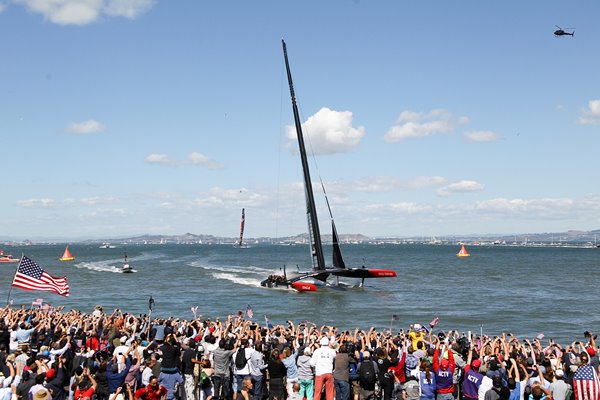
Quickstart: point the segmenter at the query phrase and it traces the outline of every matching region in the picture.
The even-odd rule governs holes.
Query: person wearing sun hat
[[[320,340],[320,347],[313,352],[310,363],[315,369],[315,377],[314,400],[320,400],[323,386],[325,387],[326,395],[326,400],[334,400],[334,388],[333,369],[336,353],[329,345],[329,340],[327,336],[323,336]]]

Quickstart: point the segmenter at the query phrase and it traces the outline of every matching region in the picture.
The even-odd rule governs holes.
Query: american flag
[[[429,324],[430,327],[432,328],[439,323],[439,317],[435,317]]]
[[[600,396],[600,387],[597,375],[592,365],[582,365],[576,371],[573,378],[573,382],[574,398],[577,400],[597,400]]]
[[[250,305],[248,303],[247,307],[246,312],[247,317],[251,319],[253,318],[253,311]]]
[[[17,271],[12,282],[12,286],[28,290],[34,290],[51,291],[63,296],[69,296],[69,287],[66,280],[66,277],[54,277],[48,274],[38,265],[32,260],[25,256],[23,256],[20,261]]]
[[[41,298],[37,298],[32,302],[32,306],[40,306],[41,308],[43,301],[43,299]]]

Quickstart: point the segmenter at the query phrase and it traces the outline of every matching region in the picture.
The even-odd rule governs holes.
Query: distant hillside
[[[454,243],[468,241],[472,242],[514,244],[530,243],[561,244],[600,243],[600,230],[585,231],[577,230],[570,230],[565,232],[512,234],[514,235],[498,234],[443,235],[435,236],[399,236],[371,237],[361,234],[339,234],[340,242],[344,243],[395,242],[444,243]],[[130,237],[77,240],[67,240],[63,239],[51,240],[38,239],[26,240],[16,240],[6,237],[0,240],[5,245],[27,245],[37,243],[104,243],[143,244],[168,243],[187,244],[233,244],[237,242],[238,237],[225,237],[206,234],[194,234],[189,232],[181,235],[142,235]],[[307,233],[290,236],[275,238],[267,237],[245,238],[246,243],[272,243],[295,244],[308,243],[309,237]],[[323,243],[330,243],[332,239],[331,234],[321,236]]]

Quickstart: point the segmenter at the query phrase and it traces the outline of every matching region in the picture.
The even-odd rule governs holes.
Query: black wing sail
[[[311,253],[313,270],[326,270],[316,208],[312,186],[303,135],[292,79],[291,71],[288,60],[286,45],[282,39],[282,44],[292,104],[295,125],[303,171],[306,200],[309,235],[311,239]]]

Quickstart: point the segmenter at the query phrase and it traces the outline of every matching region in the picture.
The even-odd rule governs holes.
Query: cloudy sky
[[[306,232],[301,171],[280,40],[286,40],[315,183],[323,180],[340,233],[361,233],[372,236],[395,236],[502,233],[511,234],[600,228],[600,191],[597,154],[600,147],[599,2],[453,1],[332,1],[60,0],[0,0],[0,120],[2,191],[0,198],[0,238],[91,238],[190,233],[236,236],[242,207],[246,209],[247,236],[281,236]],[[315,189],[324,233],[328,216],[319,184]],[[575,31],[575,36],[554,37],[555,24]]]

